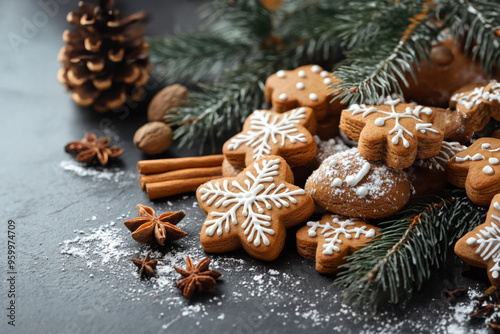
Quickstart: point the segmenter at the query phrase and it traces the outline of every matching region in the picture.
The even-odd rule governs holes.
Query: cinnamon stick
[[[169,171],[189,168],[208,167],[222,166],[223,156],[222,154],[220,155],[212,155],[197,157],[174,158],[168,159],[144,160],[137,162],[137,168],[140,174],[148,174],[161,173]]]
[[[146,190],[146,184],[166,181],[177,180],[182,180],[210,176],[222,176],[222,166],[215,166],[217,167],[197,168],[190,168],[171,171],[162,173],[145,175],[140,175],[140,187],[144,190]]]
[[[163,197],[166,197],[196,190],[200,185],[208,181],[222,177],[221,174],[217,176],[210,176],[202,177],[180,180],[173,180],[160,182],[150,183],[146,184],[146,191],[149,199],[155,199]]]

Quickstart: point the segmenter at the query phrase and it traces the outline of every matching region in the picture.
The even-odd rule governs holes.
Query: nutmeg
[[[175,85],[168,86],[159,91],[153,98],[148,107],[147,116],[148,114],[148,121],[152,122],[157,121],[163,121],[166,114],[172,109],[180,106],[180,101],[186,99],[188,95],[188,91],[186,87],[182,85],[178,84],[173,84]]]
[[[150,155],[154,155],[159,154],[165,151],[171,146],[173,139],[173,133],[171,128],[166,124],[162,122],[151,122],[144,125],[137,130],[134,136],[133,141],[135,146],[140,150],[145,153]]]

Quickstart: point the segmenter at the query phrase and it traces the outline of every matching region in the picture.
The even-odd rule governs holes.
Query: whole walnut
[[[151,122],[144,125],[137,130],[134,136],[133,141],[135,146],[140,150],[145,153],[150,155],[154,155],[159,154],[165,151],[171,146],[173,139],[173,134],[172,129],[168,125],[163,122]]]
[[[159,121],[163,121],[166,114],[172,109],[180,106],[180,101],[186,99],[188,95],[188,91],[186,87],[182,85],[178,84],[173,84],[175,85],[168,86],[159,91],[153,98],[148,107],[147,115],[150,122]]]

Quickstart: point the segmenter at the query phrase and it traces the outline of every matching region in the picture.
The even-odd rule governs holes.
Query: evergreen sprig
[[[344,270],[339,274],[335,284],[342,286],[346,302],[356,305],[367,305],[375,306],[382,302],[397,303],[409,297],[422,286],[422,285],[445,260],[449,247],[464,234],[483,222],[486,215],[486,209],[475,206],[467,197],[463,189],[451,193],[449,197],[443,198],[435,196],[422,198],[415,204],[395,215],[392,219],[379,223],[379,234],[370,241],[368,245],[348,257],[348,263],[342,266]]]
[[[191,93],[188,103],[166,115],[166,122],[176,127],[175,136],[180,146],[190,146],[210,141],[214,147],[215,139],[222,136],[231,129],[238,128],[252,111],[262,107],[264,102],[263,94],[265,81],[270,75],[283,68],[290,69],[305,64],[330,60],[338,53],[339,42],[335,37],[334,29],[335,23],[328,19],[334,15],[336,6],[328,1],[295,0],[278,12],[272,12],[264,8],[259,0],[246,0],[234,1],[230,4],[226,1],[216,0],[204,9],[204,17],[210,28],[200,35],[194,34],[151,40],[152,59],[160,76],[175,81],[189,75],[191,80],[197,80],[217,71],[212,84],[200,84],[200,91]]]
[[[386,1],[380,1],[380,6],[374,7],[364,4],[360,1],[356,1],[351,5],[361,9],[350,15],[339,17],[340,23],[337,30],[345,48],[346,59],[340,63],[333,74],[343,82],[332,85],[332,88],[340,89],[341,93],[336,98],[342,99],[345,104],[360,103],[376,103],[380,98],[394,93],[402,95],[401,84],[408,85],[407,77],[408,73],[415,78],[415,66],[419,66],[422,58],[428,54],[431,46],[431,41],[436,39],[439,30],[429,22],[428,17],[432,1],[413,1],[407,0],[395,3]]]
[[[483,68],[487,73],[491,72],[494,64],[500,64],[500,4],[498,1],[476,0],[450,0],[446,1],[440,1],[436,10],[436,15],[443,15],[446,26],[450,28],[458,42],[461,37],[465,37],[464,44],[464,49],[467,54],[472,52],[473,58],[480,61]]]

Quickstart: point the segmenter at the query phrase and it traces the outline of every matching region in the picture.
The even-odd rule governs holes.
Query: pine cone
[[[72,91],[72,98],[79,106],[91,106],[96,110],[102,112],[122,106],[128,99],[137,101],[142,95],[142,90],[135,87],[142,87],[148,80],[151,67],[149,62],[148,53],[149,45],[143,39],[144,29],[141,21],[146,17],[145,12],[138,12],[120,20],[119,11],[114,9],[113,0],[100,0],[99,6],[80,1],[78,10],[71,12],[67,15],[67,21],[76,27],[76,30],[66,30],[63,34],[63,40],[66,45],[59,51],[58,60],[63,64],[58,73],[58,80]]]

